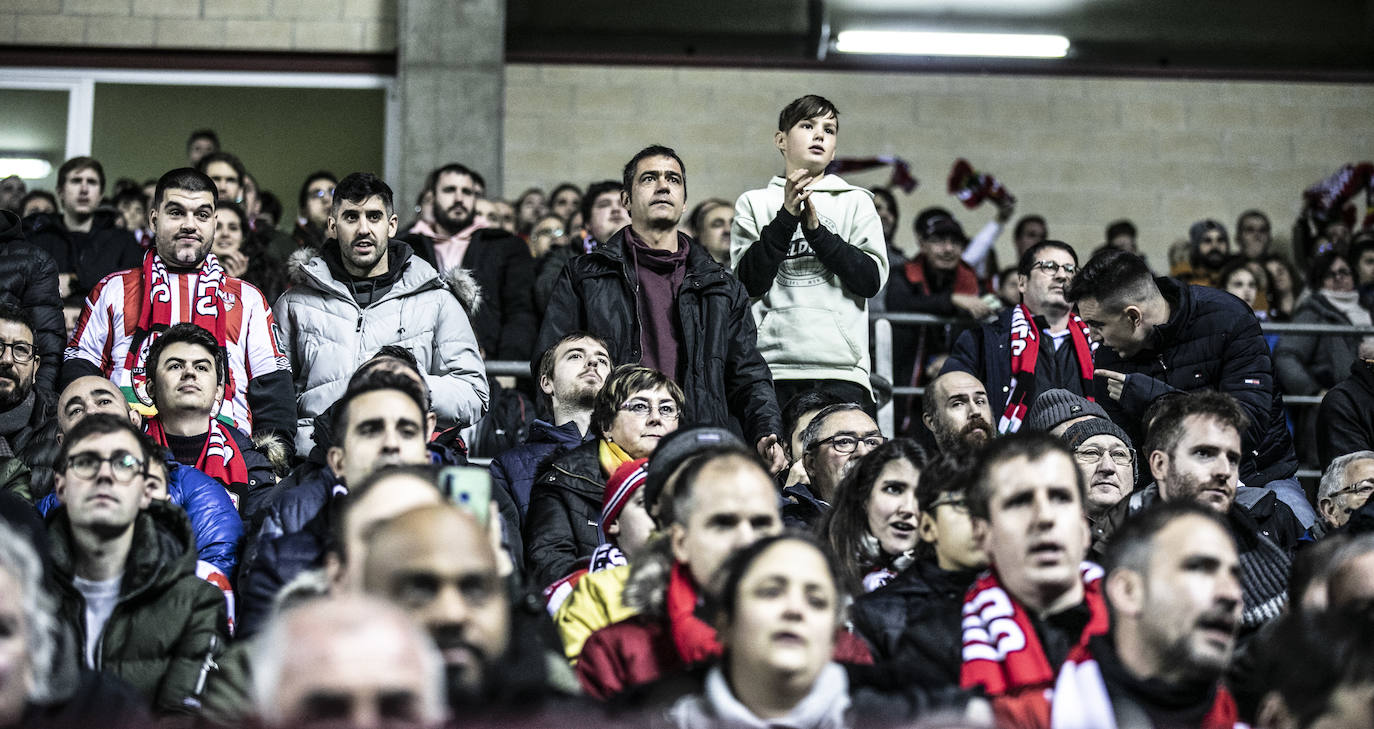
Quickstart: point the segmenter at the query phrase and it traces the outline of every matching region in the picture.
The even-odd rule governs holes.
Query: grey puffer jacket
[[[486,412],[489,397],[485,369],[479,355],[475,335],[457,293],[433,267],[413,254],[407,244],[393,239],[388,245],[389,289],[367,308],[360,307],[342,276],[336,241],[329,240],[323,252],[307,259],[308,254],[292,256],[289,267],[293,284],[274,304],[274,316],[283,333],[282,349],[291,356],[298,412],[297,453],[308,453],[313,444],[313,419],[344,394],[350,376],[383,345],[398,345],[410,350],[427,373],[426,380],[441,427],[471,425]],[[333,266],[324,256],[333,256]]]

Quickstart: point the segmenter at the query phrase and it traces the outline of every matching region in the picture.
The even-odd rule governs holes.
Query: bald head
[[[430,639],[400,610],[376,599],[358,595],[308,602],[277,617],[257,643],[253,666],[254,695],[260,719],[269,727],[301,726],[330,721],[340,726],[438,726],[446,715],[442,665]]]
[[[1329,577],[1327,591],[1329,604],[1333,609],[1354,605],[1366,605],[1374,603],[1374,551],[1364,551],[1345,560]],[[1367,550],[1371,546],[1367,543],[1362,546]]]
[[[84,376],[76,379],[63,389],[58,400],[58,421],[60,432],[64,434],[69,432],[74,425],[86,416],[95,413],[104,413],[134,419],[127,401],[117,386],[107,379],[99,376]]]
[[[505,654],[510,635],[510,602],[498,570],[497,558],[485,532],[472,515],[447,503],[413,509],[373,527],[366,540],[362,585],[366,593],[390,600],[426,627],[440,649],[452,687],[469,692],[478,691],[489,668]]]
[[[994,419],[986,388],[983,383],[971,374],[959,371],[946,373],[937,378],[928,388],[923,403],[923,421],[935,437],[941,451],[947,451],[962,444],[974,448],[982,448],[994,435]]]

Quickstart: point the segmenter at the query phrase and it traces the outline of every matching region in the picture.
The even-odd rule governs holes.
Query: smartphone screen
[[[487,526],[492,484],[488,469],[472,466],[447,466],[440,470],[439,485],[442,494],[452,503],[471,512],[482,526]]]

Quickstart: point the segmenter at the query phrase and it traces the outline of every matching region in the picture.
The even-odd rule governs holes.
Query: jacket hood
[[[860,191],[872,199],[873,195],[868,189],[849,184],[839,176],[832,174],[826,174],[810,185],[810,189],[815,191],[836,193],[850,191]],[[785,189],[786,179],[781,176],[775,176],[770,180],[769,185]]]
[[[194,536],[189,518],[182,509],[166,501],[154,500],[135,519],[133,538],[121,588],[121,598],[144,590],[165,587],[188,574],[194,574],[197,557]],[[68,583],[74,575],[74,556],[71,549],[72,531],[65,504],[52,511],[48,519],[54,569]]]
[[[21,219],[15,212],[7,209],[0,209],[0,243],[7,242],[13,240],[22,240],[24,236]]]
[[[414,255],[410,244],[398,239],[391,239],[388,244],[388,274],[393,284],[408,293],[419,288],[432,280],[452,293],[470,318],[478,311],[482,289],[468,270],[455,267],[444,275],[438,273],[422,259]],[[288,278],[293,285],[304,285],[342,295],[348,292],[342,281],[346,275],[336,239],[330,238],[321,249],[301,248],[292,253],[286,263]]]
[[[587,439],[572,421],[559,425],[555,425],[543,420],[537,419],[531,422],[527,443],[547,443],[561,445],[570,448],[577,447]]]

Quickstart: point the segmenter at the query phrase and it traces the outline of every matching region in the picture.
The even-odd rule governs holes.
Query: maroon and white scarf
[[[180,320],[172,305],[172,288],[178,284],[156,251],[148,251],[142,265],[142,278],[144,299],[141,303],[139,318],[126,356],[124,368],[130,375],[131,394],[146,406],[153,404],[147,389],[146,361],[148,349],[160,333]],[[225,346],[227,337],[224,304],[219,290],[228,280],[228,276],[213,254],[208,254],[196,273],[196,285],[193,292],[190,322],[209,331],[221,346]],[[233,401],[235,388],[232,377],[226,377],[224,401]]]
[[[1035,395],[1035,372],[1041,335],[1028,308],[1022,303],[1013,309],[1010,331],[1011,345],[1011,376],[1008,398],[998,425],[998,432],[1004,434],[1018,431]],[[1068,327],[1082,384],[1082,389],[1088,400],[1092,401],[1094,367],[1093,360],[1094,346],[1090,343],[1087,326],[1076,312],[1071,312]]]

